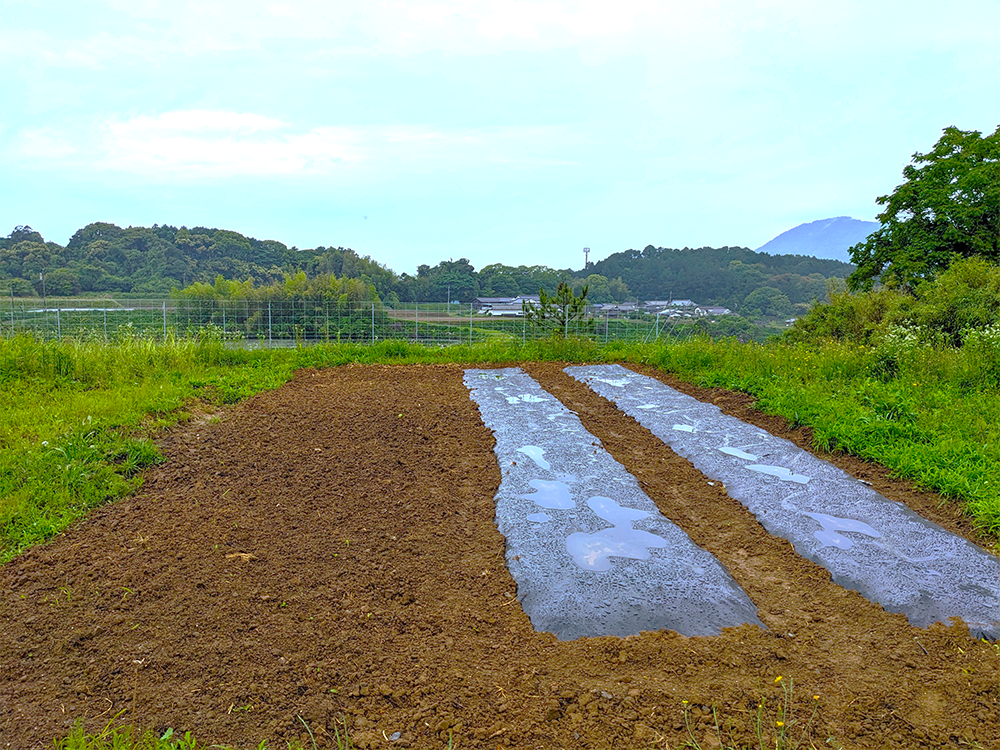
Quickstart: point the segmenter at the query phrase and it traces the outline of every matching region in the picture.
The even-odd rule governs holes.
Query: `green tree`
[[[555,295],[548,295],[543,286],[539,288],[539,303],[522,302],[523,314],[528,322],[541,331],[564,337],[570,333],[578,333],[583,322],[587,316],[587,301],[588,287],[584,285],[579,296],[575,295],[571,287],[566,282],[560,282]]]
[[[482,297],[516,297],[520,292],[518,279],[513,275],[511,267],[500,264],[493,264],[482,269],[479,273]]]
[[[35,290],[30,281],[22,278],[11,278],[0,282],[0,293],[17,297],[29,297],[35,295]]]
[[[876,202],[886,208],[876,217],[882,226],[861,243],[851,248],[851,259],[858,267],[848,280],[851,290],[870,289],[876,281],[912,289],[920,281],[934,276],[948,267],[958,257],[982,256],[993,262],[1000,260],[1000,129],[999,125],[994,133],[984,138],[979,131],[964,131],[948,126],[933,149],[925,154],[915,153],[903,172],[905,180],[891,195],[879,197]]]
[[[22,242],[26,241],[38,243],[44,243],[44,239],[40,233],[34,230],[30,226],[24,225],[16,226],[7,239],[10,246]]]
[[[51,271],[46,275],[45,284],[45,289],[48,296],[67,296],[80,293],[81,289],[80,277],[78,273],[72,270],[65,268],[58,268]]]
[[[604,276],[597,274],[590,274],[582,281],[581,286],[584,285],[589,289],[589,298],[592,303],[605,303],[613,301],[611,293],[609,280]]]
[[[620,276],[609,281],[609,291],[613,301],[619,303],[628,301],[631,297],[631,293],[627,285]]]
[[[743,303],[741,313],[746,316],[758,317],[762,316],[779,317],[789,314],[792,307],[788,297],[775,287],[765,287],[759,288],[748,294]]]

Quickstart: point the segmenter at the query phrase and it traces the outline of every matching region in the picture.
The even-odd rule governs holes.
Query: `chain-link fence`
[[[500,335],[524,341],[556,335],[584,337],[599,341],[644,341],[684,335],[698,331],[697,322],[635,312],[626,317],[611,311],[594,311],[578,317],[559,309],[542,321],[530,320],[519,312],[496,316],[470,305],[427,303],[387,306],[377,302],[347,302],[335,300],[149,300],[0,298],[0,336],[28,334],[40,339],[114,340],[139,337],[152,340],[175,338],[215,338],[247,346],[281,346],[344,342],[367,343],[389,340],[403,340],[439,345],[481,342]]]

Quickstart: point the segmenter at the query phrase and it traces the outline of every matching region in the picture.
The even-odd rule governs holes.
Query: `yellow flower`
[[[819,700],[819,696],[818,695],[814,695],[813,697],[814,701],[818,701]]]
[[[784,726],[784,722],[782,721],[777,721],[776,724],[777,728],[778,726],[779,728]]]
[[[774,683],[776,684],[781,682],[783,678],[781,675],[780,675],[775,678]]]

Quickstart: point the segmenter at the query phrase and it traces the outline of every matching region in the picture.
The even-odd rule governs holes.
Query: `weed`
[[[115,724],[125,710],[117,714],[96,734],[86,733],[79,721],[67,736],[53,743],[53,750],[232,750],[231,746],[217,744],[207,745],[198,742],[189,730],[181,736],[172,727],[158,735],[148,731],[141,731],[131,726]],[[315,736],[301,715],[296,717],[308,734],[310,741],[308,747],[297,741],[287,742],[285,746],[290,750],[319,750]],[[337,750],[353,750],[354,747],[344,722],[342,734],[335,726],[334,731],[334,742]],[[256,750],[269,750],[266,741],[260,741]]]
[[[317,750],[317,747],[314,735],[308,725],[305,721],[300,714],[296,717],[306,730],[310,738],[312,745],[313,750]]]
[[[779,692],[775,695],[763,694],[757,702],[755,711],[748,717],[744,715],[734,720],[722,721],[716,706],[711,706],[711,720],[706,742],[710,747],[720,747],[726,750],[795,750],[816,748],[813,724],[819,712],[819,695],[813,695],[810,704],[800,707],[795,704],[793,693],[793,680],[779,675],[772,684]],[[683,703],[684,722],[689,738],[682,747],[691,750],[703,750],[703,746],[695,736],[696,723],[690,703],[686,699]],[[825,747],[839,747],[833,738],[829,737],[821,744]]]

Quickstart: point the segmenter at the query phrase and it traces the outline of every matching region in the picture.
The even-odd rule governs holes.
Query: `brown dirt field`
[[[687,739],[682,701],[689,701],[693,737],[712,748],[710,704],[735,725],[735,740],[749,742],[759,699],[772,710],[784,684],[794,679],[792,736],[821,747],[872,748],[1000,747],[1000,652],[991,644],[973,641],[962,624],[920,629],[832,583],[826,571],[798,557],[787,542],[768,536],[749,513],[633,421],[550,364],[529,364],[524,367],[566,404],[639,480],[664,513],[719,558],[755,602],[767,630],[745,625],[713,637],[686,637],[670,632],[558,642],[552,635],[534,632],[519,605],[503,559],[504,541],[493,523],[493,500],[499,481],[492,441],[464,387],[460,366],[352,366],[300,373],[289,385],[163,436],[166,463],[150,472],[142,493],[94,512],[85,522],[0,568],[0,748],[46,747],[80,718],[94,731],[112,719],[155,730],[191,731],[202,741],[254,748],[264,738],[276,749],[293,739],[309,742],[303,720],[324,748],[345,725],[357,747],[447,748],[507,748],[675,748]],[[884,470],[844,456],[826,457],[955,532],[977,541],[968,523],[931,495],[889,478]],[[658,373],[656,377],[807,447],[809,434],[754,412],[744,395],[696,389]]]

